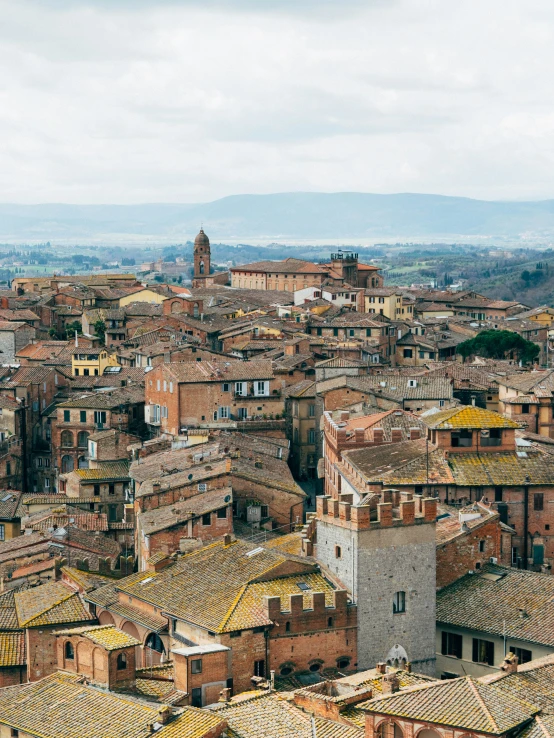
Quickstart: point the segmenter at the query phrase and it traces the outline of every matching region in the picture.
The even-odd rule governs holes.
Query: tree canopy
[[[461,354],[464,359],[477,355],[487,358],[499,359],[516,358],[525,363],[533,363],[540,354],[540,347],[536,344],[525,339],[517,333],[506,330],[485,330],[473,338],[463,342],[457,346],[457,353]]]

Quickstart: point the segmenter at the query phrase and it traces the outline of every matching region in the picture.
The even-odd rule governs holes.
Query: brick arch
[[[380,721],[375,726],[375,734],[383,738],[403,738],[404,733],[400,724],[389,716]]]
[[[414,736],[414,738],[443,738],[444,734],[443,732],[437,729],[430,728],[426,727],[422,727]]]
[[[183,312],[183,305],[182,300],[181,301],[180,299],[172,301],[170,308],[171,306],[171,313],[179,313]]]
[[[140,641],[143,641],[139,633],[137,626],[132,622],[127,620],[122,622],[119,628],[124,632]]]
[[[103,611],[98,617],[99,623],[102,625],[115,625],[115,621],[111,613],[107,611]]]

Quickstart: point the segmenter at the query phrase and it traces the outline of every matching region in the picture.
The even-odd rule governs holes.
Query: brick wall
[[[499,517],[494,519],[455,538],[437,546],[437,588],[439,589],[457,580],[471,570],[475,570],[489,562],[490,557],[496,557],[500,563],[502,558],[501,543],[501,529]],[[484,546],[484,551],[479,550],[481,541]]]

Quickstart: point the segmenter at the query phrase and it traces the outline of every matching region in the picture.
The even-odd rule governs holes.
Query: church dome
[[[210,243],[208,236],[204,232],[202,228],[201,228],[198,234],[195,239],[194,244],[196,248],[200,246],[205,247],[209,247]]]

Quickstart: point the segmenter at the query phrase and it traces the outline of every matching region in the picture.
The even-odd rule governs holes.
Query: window
[[[72,643],[68,640],[65,644],[65,658],[68,659],[74,659],[74,649]]]
[[[87,421],[87,415],[86,410],[81,410],[80,413],[80,422],[82,423],[86,423]]]
[[[5,526],[4,524],[0,524],[0,541],[4,541],[5,539]]]
[[[117,659],[117,670],[123,670],[127,668],[127,658],[125,653],[119,653]]]
[[[254,676],[263,677],[265,677],[265,660],[258,660],[254,662]]]
[[[319,672],[321,668],[321,664],[319,663],[314,663],[309,666],[309,670],[314,673],[317,672]]]
[[[191,705],[198,708],[202,707],[202,688],[193,688],[191,694],[192,699],[191,701]]]
[[[463,639],[461,635],[444,631],[442,633],[442,641],[441,654],[461,659],[462,657],[462,647]]]
[[[544,507],[544,497],[543,493],[535,493],[533,496],[533,509],[536,511],[543,511]]]
[[[512,645],[510,645],[508,650],[514,654],[518,659],[519,664],[526,663],[532,661],[532,651]]]
[[[45,489],[48,489],[50,486],[50,481],[47,477],[45,480],[44,478],[44,485]]]
[[[471,430],[461,429],[463,430],[455,431],[451,432],[451,447],[471,447],[473,440],[473,433]]]
[[[246,382],[236,382],[235,385],[235,394],[238,396],[243,396],[247,394]]]
[[[63,422],[70,422],[70,411],[68,410],[64,410],[63,413]]]
[[[347,669],[350,664],[350,658],[346,657],[337,660],[337,667],[340,669]]]
[[[262,518],[266,518],[269,517],[269,506],[267,505],[261,505],[261,516]]]
[[[79,431],[77,438],[77,442],[78,448],[87,448],[88,444],[88,440],[89,434],[85,431],[81,431],[80,433]]]
[[[316,440],[316,431],[313,429],[309,429],[308,434],[308,443],[311,444],[315,444]]]
[[[109,505],[108,508],[108,521],[111,522],[117,522],[117,505]]]
[[[230,383],[223,383],[222,386],[222,391],[225,392],[229,392],[230,390]]]
[[[530,410],[530,405],[528,404],[522,404],[521,414],[529,414]]]
[[[109,483],[108,487],[108,491],[109,495],[115,495],[115,484],[113,483]]]
[[[202,516],[202,524],[203,526],[207,526],[211,525],[211,513],[207,513],[203,515]]]
[[[94,414],[94,423],[97,424],[102,424],[106,423],[106,412],[104,411],[95,411]]]
[[[408,348],[404,348],[403,350],[403,354],[404,358],[412,358],[413,356],[413,350]]]
[[[484,540],[480,540],[479,543],[479,552],[483,553],[484,551],[485,553],[485,547],[486,541]]]
[[[517,547],[512,547],[511,552],[511,562],[512,566],[517,566],[518,562],[519,555]]]
[[[230,416],[230,408],[227,406],[220,406],[218,409],[218,415],[219,419],[228,419]]]
[[[473,662],[486,664],[493,666],[494,664],[494,643],[489,641],[473,638],[473,654],[472,658]]]
[[[280,675],[282,676],[286,676],[290,675],[293,671],[293,668],[289,666],[285,666],[280,669]]]
[[[393,601],[393,614],[403,613],[406,611],[405,596],[405,591],[399,591],[394,594]]]
[[[94,496],[99,496],[100,494],[100,484],[94,484],[93,486],[93,490]]]
[[[337,558],[341,558],[342,556],[342,550],[340,546],[336,545],[335,548],[335,557]]]
[[[198,674],[202,673],[202,659],[195,659],[191,661],[191,673],[194,674]]]
[[[285,632],[290,632],[291,630],[291,623],[290,621],[286,621],[285,626]]]
[[[333,617],[331,616],[329,617],[328,618],[328,627],[331,628],[333,627],[334,623]]]
[[[495,498],[495,502],[501,502],[503,498],[503,488],[501,487],[495,487],[495,492],[494,490]]]
[[[269,395],[269,381],[258,381],[254,383],[255,395],[258,396],[265,396]]]
[[[308,411],[309,417],[315,417],[315,406],[314,404],[310,404],[308,407]]]

